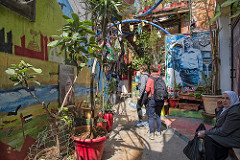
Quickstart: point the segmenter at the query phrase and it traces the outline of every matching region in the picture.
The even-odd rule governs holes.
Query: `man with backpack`
[[[168,94],[165,82],[163,78],[163,77],[158,74],[158,66],[154,65],[151,65],[150,68],[151,74],[147,81],[146,90],[146,91],[148,94],[148,114],[150,133],[149,137],[152,141],[154,138],[154,136],[155,135],[159,137],[161,136],[161,111],[164,104],[164,100],[168,98]],[[154,113],[156,117],[157,127],[157,129],[155,133],[154,135],[154,132]]]
[[[139,120],[136,125],[137,126],[144,126],[148,124],[148,123],[147,121],[144,125],[142,118],[143,120],[142,115],[142,106],[145,105],[146,111],[148,114],[147,110],[148,111],[147,107],[148,97],[146,90],[145,92],[146,85],[149,75],[147,72],[148,65],[144,64],[140,67],[140,73],[141,73],[138,85],[139,93],[138,97],[136,98],[138,99],[137,104],[137,111]]]

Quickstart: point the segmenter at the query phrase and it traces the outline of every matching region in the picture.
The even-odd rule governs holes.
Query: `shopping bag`
[[[196,134],[192,140],[188,142],[187,146],[183,149],[183,153],[191,160],[203,160],[204,158],[204,143],[203,139],[199,138]],[[201,130],[206,130],[205,125],[201,123],[197,129],[196,128],[196,133]]]

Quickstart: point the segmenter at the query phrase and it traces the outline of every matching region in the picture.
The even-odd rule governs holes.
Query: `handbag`
[[[199,138],[196,134],[192,140],[188,142],[187,146],[183,149],[183,153],[191,160],[204,160],[204,152],[205,154],[204,142],[202,138]],[[205,125],[201,123],[197,129],[196,128],[196,133],[201,130],[206,130]]]

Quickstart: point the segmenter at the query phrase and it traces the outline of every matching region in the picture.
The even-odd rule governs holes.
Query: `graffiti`
[[[0,31],[0,52],[4,52],[12,54],[12,44],[13,46],[12,39],[12,31],[7,32],[7,43],[5,43],[5,32],[3,27]]]
[[[23,56],[27,57],[34,58],[42,60],[46,60],[46,61],[48,60],[48,56],[47,45],[48,40],[47,36],[42,36],[44,35],[40,34],[41,40],[40,39],[41,43],[41,51],[36,51],[25,47],[25,36],[22,36],[21,39],[21,46],[19,46],[15,45],[15,55]]]

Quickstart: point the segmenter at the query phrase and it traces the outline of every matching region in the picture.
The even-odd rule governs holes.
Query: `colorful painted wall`
[[[46,0],[36,0],[36,15],[35,22],[32,22],[8,8],[0,4],[0,75],[0,143],[0,151],[1,159],[21,160],[26,156],[28,148],[34,143],[37,137],[38,133],[44,129],[49,118],[46,112],[40,104],[30,96],[28,92],[18,86],[14,87],[12,82],[8,79],[8,75],[4,71],[12,64],[17,64],[21,59],[33,65],[37,68],[41,68],[44,72],[36,79],[42,84],[39,86],[32,84],[31,90],[41,101],[50,102],[49,109],[52,110],[59,106],[59,88],[58,84],[59,76],[59,64],[63,64],[66,57],[64,54],[60,54],[60,48],[58,47],[53,48],[47,47],[48,43],[53,40],[52,35],[60,34],[57,30],[61,29],[65,22],[65,21],[62,17],[63,13],[61,9],[68,6],[63,4],[68,1]],[[80,100],[80,97],[84,98],[89,92],[90,73],[87,67],[81,72],[75,87],[75,94],[76,100]],[[67,11],[72,10],[69,7]]]

